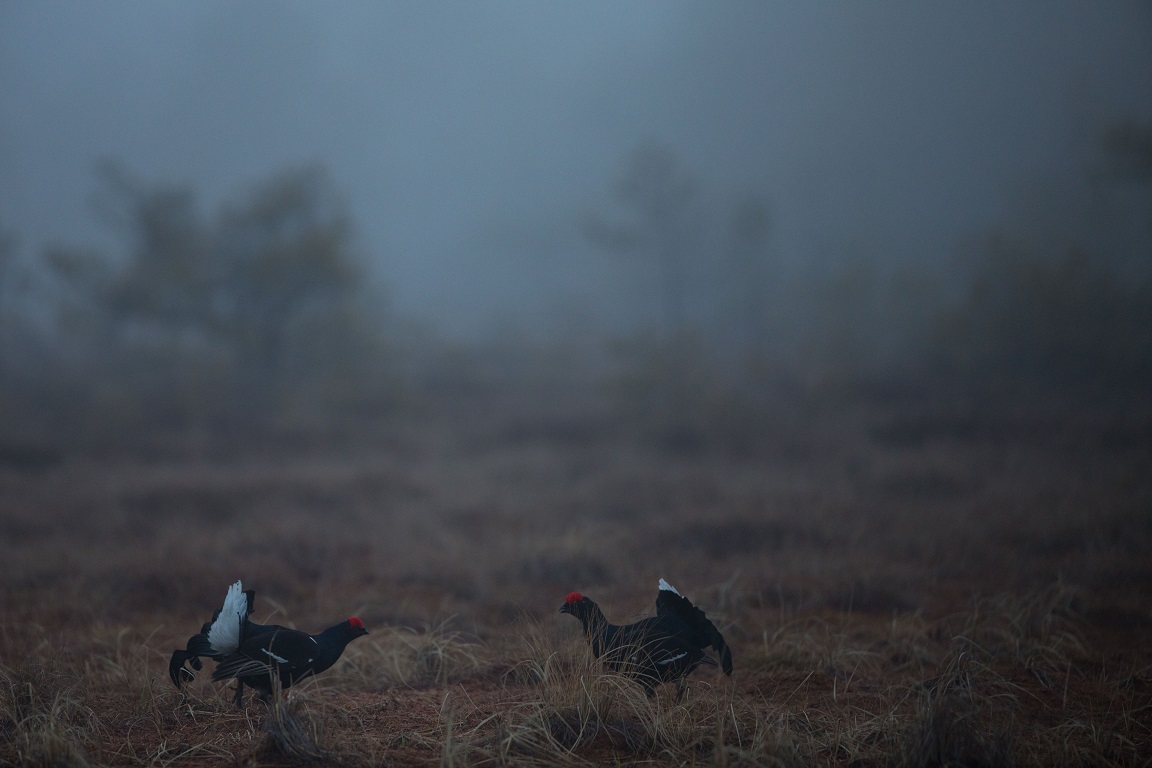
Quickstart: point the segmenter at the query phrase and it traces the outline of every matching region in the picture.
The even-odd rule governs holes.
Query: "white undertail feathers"
[[[239,648],[241,632],[247,612],[247,596],[243,593],[242,582],[239,580],[230,586],[219,614],[213,622],[208,633],[208,640],[214,652],[224,655],[233,653]]]
[[[664,579],[660,577],[658,584],[659,590],[669,591],[678,596],[682,596],[677,590]]]

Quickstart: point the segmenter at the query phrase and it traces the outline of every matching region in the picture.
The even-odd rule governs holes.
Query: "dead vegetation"
[[[222,463],[70,458],[51,468],[0,470],[0,763],[22,766],[339,765],[769,765],[773,766],[1144,765],[1152,751],[1152,529],[1152,460],[1146,446],[1063,439],[992,439],[923,424],[876,430],[888,417],[854,410],[814,424],[801,461],[772,451],[741,457],[705,451],[672,456],[628,439],[553,440],[545,433],[502,439],[507,430],[428,428],[400,448],[237,460]],[[239,712],[204,672],[182,693],[166,680],[167,655],[200,626],[236,577],[257,590],[256,619],[312,629],[356,613],[371,630],[331,671]],[[698,670],[682,703],[665,694],[650,702],[633,682],[604,674],[557,610],[566,592],[579,588],[622,619],[649,614],[660,575],[682,584],[717,623],[734,649],[734,678]]]

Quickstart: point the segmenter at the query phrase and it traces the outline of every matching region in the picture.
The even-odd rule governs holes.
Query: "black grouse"
[[[593,652],[611,671],[634,678],[643,688],[647,696],[653,697],[656,685],[675,680],[677,685],[677,700],[684,695],[686,676],[702,663],[716,666],[716,662],[701,650],[709,645],[719,654],[721,667],[726,675],[732,674],[732,659],[730,651],[721,634],[703,612],[661,577],[656,604],[657,615],[628,625],[620,626],[610,624],[596,603],[577,592],[570,593],[559,611],[580,619],[585,636],[590,639]]]
[[[210,679],[216,681],[237,679],[234,703],[241,708],[244,684],[254,688],[265,698],[272,691],[274,673],[282,688],[287,688],[297,681],[326,670],[337,661],[350,641],[368,633],[361,620],[353,617],[325,630],[317,636],[281,626],[256,624],[248,619],[254,598],[254,591],[243,592],[240,581],[230,587],[223,606],[215,615],[213,621],[204,625],[200,633],[190,638],[186,649],[174,651],[169,668],[170,675],[178,688],[182,679],[191,680],[193,674],[183,665],[186,660],[196,669],[200,669],[199,655],[218,661]]]
[[[218,661],[228,654],[235,651],[243,634],[252,635],[278,628],[274,625],[259,625],[247,618],[253,612],[255,595],[254,590],[243,590],[241,580],[229,587],[223,606],[215,611],[211,621],[204,623],[198,633],[189,638],[185,649],[174,650],[169,665],[169,675],[174,685],[179,689],[183,683],[193,681],[196,675],[185,666],[190,664],[193,670],[200,671],[203,665],[199,657],[205,657]]]

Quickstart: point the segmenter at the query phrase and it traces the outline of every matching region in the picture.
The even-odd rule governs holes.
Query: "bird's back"
[[[315,663],[318,655],[317,643],[305,633],[272,625],[266,631],[248,636],[236,652],[222,659],[212,674],[212,680],[223,680],[235,677],[257,687],[266,687],[272,670],[276,670],[282,682],[286,685],[320,671]]]

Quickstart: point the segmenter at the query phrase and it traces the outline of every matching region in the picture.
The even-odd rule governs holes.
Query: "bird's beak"
[[[565,603],[559,608],[559,613],[570,613],[572,612],[569,604]]]

